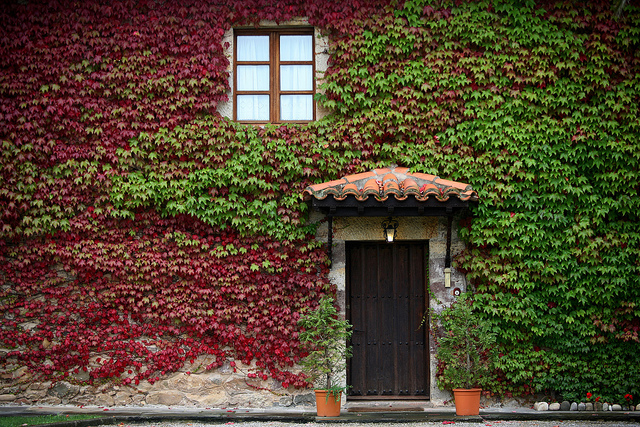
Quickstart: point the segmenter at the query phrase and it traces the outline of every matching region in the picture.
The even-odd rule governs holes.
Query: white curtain
[[[281,90],[286,91],[290,91],[313,90],[313,67],[310,65],[283,65],[280,67],[281,73]]]
[[[269,61],[269,36],[240,36],[236,37],[237,61]]]
[[[269,121],[269,95],[237,95],[237,119],[241,121],[248,120]]]
[[[311,61],[313,57],[311,50],[313,46],[311,36],[284,36],[280,36],[280,61]]]
[[[237,90],[244,91],[269,91],[270,75],[269,65],[239,65],[236,67],[237,79]],[[268,121],[270,119],[269,114],[269,106],[270,104],[268,95],[237,95],[237,118],[242,121],[245,120]],[[237,57],[238,61],[269,61],[269,36],[237,36],[236,41]]]
[[[281,119],[289,121],[304,120],[313,120],[313,99],[312,95],[282,95],[280,99],[281,115]]]
[[[237,79],[238,85],[237,90],[244,91],[269,91],[269,65],[237,65]]]

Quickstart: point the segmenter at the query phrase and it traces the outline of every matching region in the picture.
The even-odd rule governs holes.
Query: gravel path
[[[448,425],[455,427],[477,427],[481,426],[504,427],[596,427],[600,426],[613,427],[638,427],[640,424],[632,422],[626,422],[614,421],[608,422],[586,421],[504,421],[468,422],[455,422],[447,421],[392,423],[321,423],[313,422],[301,423],[279,422],[237,422],[227,421],[218,423],[178,423],[171,422],[136,424],[120,424],[119,427],[206,427],[214,425],[222,426],[245,427],[327,427],[347,425],[351,427],[429,427]],[[112,426],[100,426],[103,427],[114,427]]]

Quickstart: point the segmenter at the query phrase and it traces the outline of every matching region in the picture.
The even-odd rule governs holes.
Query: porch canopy
[[[468,184],[446,180],[430,174],[412,173],[406,168],[392,166],[363,173],[346,176],[338,180],[318,184],[307,187],[303,193],[304,200],[311,201],[312,207],[328,216],[370,216],[374,217],[391,216],[448,216],[468,208],[470,204],[478,201],[477,192]]]

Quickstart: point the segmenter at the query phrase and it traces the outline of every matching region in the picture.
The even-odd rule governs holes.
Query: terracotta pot
[[[337,401],[336,396],[332,393],[330,393],[326,390],[315,390],[316,399],[317,415],[321,417],[337,417],[340,415],[341,401],[341,396],[342,392],[339,393]]]
[[[453,389],[456,409],[456,415],[479,415],[480,397],[482,389],[478,388],[473,389]]]

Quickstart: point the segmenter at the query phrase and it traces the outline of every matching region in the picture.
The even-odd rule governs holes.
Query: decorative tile
[[[419,201],[425,201],[431,197],[443,202],[452,197],[456,197],[462,201],[478,201],[478,194],[469,184],[441,179],[434,175],[419,173],[411,174],[409,168],[395,167],[378,169],[368,172],[346,176],[341,179],[309,186],[303,191],[303,199],[308,200],[314,198],[322,200],[329,196],[333,196],[337,200],[343,200],[352,195],[359,201],[365,201],[370,195],[383,202],[391,196],[399,200],[404,200],[413,195]]]

